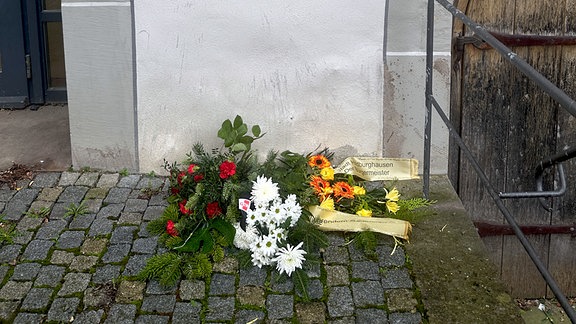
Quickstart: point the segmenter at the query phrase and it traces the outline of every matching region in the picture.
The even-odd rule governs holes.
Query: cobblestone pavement
[[[11,190],[5,185],[0,188],[0,214],[4,219],[4,233],[13,224],[17,233],[12,243],[0,243],[0,321],[20,323],[66,322],[83,323],[196,323],[204,322],[255,323],[419,323],[423,321],[417,290],[412,280],[404,250],[399,246],[393,254],[394,241],[384,236],[377,248],[378,261],[369,260],[339,233],[329,234],[331,244],[322,254],[322,265],[309,273],[311,280],[308,287],[310,300],[306,301],[296,292],[292,281],[276,281],[270,273],[257,267],[239,268],[235,259],[229,257],[215,266],[215,271],[209,281],[182,280],[174,287],[162,287],[156,281],[142,282],[134,278],[151,256],[162,251],[155,238],[147,233],[146,226],[149,221],[160,217],[166,204],[167,185],[164,178],[145,175],[126,175],[92,172],[48,172],[37,174],[32,181],[21,181],[19,190]],[[74,211],[74,206],[85,206],[85,213]]]

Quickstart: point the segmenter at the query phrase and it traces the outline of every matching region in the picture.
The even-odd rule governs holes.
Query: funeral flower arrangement
[[[214,264],[223,260],[228,253],[237,257],[241,264],[272,268],[278,271],[279,275],[296,276],[303,287],[296,287],[305,294],[306,270],[319,262],[320,250],[328,244],[326,236],[318,227],[315,219],[307,207],[317,205],[329,210],[336,210],[365,217],[393,215],[405,206],[420,207],[426,205],[427,201],[414,201],[404,205],[397,189],[374,188],[369,190],[352,176],[335,174],[331,164],[328,150],[306,155],[285,151],[281,153],[271,151],[263,163],[259,163],[251,147],[253,142],[263,136],[258,124],[249,128],[239,115],[233,121],[225,120],[217,134],[224,142],[221,148],[207,151],[202,144],[194,144],[192,151],[182,163],[165,163],[165,168],[169,174],[170,189],[167,206],[161,217],[150,222],[147,228],[150,233],[159,236],[159,240],[165,247],[167,251],[151,258],[138,277],[143,280],[156,278],[164,285],[172,285],[183,276],[187,278],[207,278],[211,275]],[[362,233],[365,251],[375,246],[376,237]]]

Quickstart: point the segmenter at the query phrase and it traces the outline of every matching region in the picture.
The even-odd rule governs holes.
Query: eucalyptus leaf
[[[218,132],[218,137],[224,139],[227,137],[232,130],[233,129],[232,124],[230,120],[225,120],[222,124],[222,126]]]
[[[246,124],[243,124],[236,128],[236,129],[238,136],[243,136],[248,132],[248,128]]]

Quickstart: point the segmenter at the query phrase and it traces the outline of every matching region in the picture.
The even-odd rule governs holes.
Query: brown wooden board
[[[464,140],[473,152],[496,190],[511,192],[535,190],[535,169],[540,161],[557,152],[564,146],[576,143],[575,122],[557,109],[558,104],[520,72],[507,62],[493,49],[481,50],[466,44],[463,54],[453,51],[453,70],[452,91],[451,114]],[[504,1],[498,0],[465,0],[454,3],[473,20],[486,26],[487,30],[507,34],[564,35],[565,22],[570,22],[576,11],[575,0],[560,3],[543,0]],[[546,284],[515,236],[494,236],[483,239],[514,297],[541,297],[546,295]],[[450,163],[459,163],[458,168],[450,167],[450,175],[457,186],[460,197],[473,219],[491,223],[503,223],[503,218],[481,185],[471,166],[455,148],[451,147]],[[515,53],[532,65],[552,82],[569,88],[576,83],[576,46],[531,46],[512,48]],[[565,224],[573,220],[576,213],[576,194],[573,189],[576,178],[576,162],[565,163],[570,194],[553,203],[563,207],[554,212],[544,210],[536,199],[506,200],[506,205],[519,223],[527,225]],[[576,251],[576,240],[566,239],[567,235],[549,235],[530,235],[528,239],[542,259],[558,277],[561,288],[571,288],[575,279],[573,267],[576,262],[576,253],[565,255],[570,250]],[[460,23],[454,22],[454,36],[472,34]],[[556,175],[553,170],[545,176],[545,188],[553,188]],[[568,294],[576,294],[572,289]]]

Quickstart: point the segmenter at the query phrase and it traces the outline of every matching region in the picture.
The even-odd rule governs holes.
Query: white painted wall
[[[62,0],[62,10],[70,131],[73,166],[77,168],[88,167],[110,170],[127,169],[131,171],[138,171],[134,98],[133,40],[130,0],[107,1],[101,0]]]
[[[263,155],[270,149],[288,149],[304,153],[321,146],[328,146],[342,156],[353,154],[382,155],[383,99],[383,39],[385,2],[381,0],[309,0],[233,1],[172,1],[140,0],[135,2],[139,140],[141,171],[158,170],[164,158],[170,161],[181,160],[195,142],[202,141],[208,148],[221,144],[215,135],[222,121],[240,113],[249,124],[258,123],[268,134],[254,145]]]
[[[326,146],[336,151],[338,156],[363,155],[423,158],[426,7],[426,0],[389,0],[387,31],[385,36],[385,0],[249,1],[159,0],[112,1],[64,0],[62,5],[73,158],[74,167],[90,166],[111,170],[125,168],[141,172],[162,171],[163,160],[180,161],[196,142],[203,142],[208,149],[221,144],[215,133],[223,120],[239,114],[250,124],[260,124],[267,135],[253,146],[264,155],[270,149],[306,152]],[[441,105],[448,108],[451,16],[437,5],[435,60],[435,95]],[[432,173],[447,173],[447,132],[434,113],[433,124]]]

